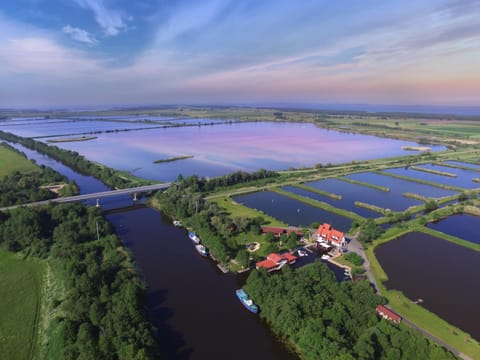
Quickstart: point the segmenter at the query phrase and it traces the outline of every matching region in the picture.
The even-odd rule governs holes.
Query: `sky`
[[[78,106],[82,105],[241,104],[286,103],[435,105],[480,106],[480,0],[432,0],[410,1],[375,0],[89,0],[0,0],[0,107]]]

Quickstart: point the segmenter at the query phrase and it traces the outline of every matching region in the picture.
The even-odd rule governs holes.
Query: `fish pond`
[[[422,184],[415,182],[391,177],[391,176],[365,172],[363,173],[358,173],[345,176],[347,178],[385,187],[397,193],[411,193],[427,197],[431,197],[438,198],[452,195],[457,193],[456,191],[444,189],[438,187]],[[404,205],[408,204],[408,200],[404,200]],[[422,172],[420,175],[427,174]]]
[[[441,232],[475,243],[480,244],[480,217],[466,214],[458,214],[456,215],[452,215],[448,217],[437,222],[429,223],[428,227]]]
[[[388,209],[395,211],[403,211],[411,206],[423,204],[421,201],[403,196],[404,192],[402,188],[393,187],[389,187],[390,191],[387,192],[361,185],[353,184],[337,179],[327,179],[305,184],[317,189],[326,191],[337,194],[342,196],[342,201],[346,203],[352,210],[356,208],[353,202],[358,201],[377,206],[381,208]]]
[[[241,195],[234,197],[235,201],[248,207],[254,208],[283,222],[292,226],[308,226],[314,222],[324,223],[325,222],[329,223],[335,228],[342,231],[348,231],[352,224],[352,219],[326,211],[274,192],[268,191],[263,191],[245,195]]]
[[[435,314],[468,333],[476,339],[480,341],[480,332],[478,312],[478,302],[480,298],[480,285],[479,281],[480,273],[480,252],[475,251],[427,234],[418,232],[412,232],[390,242],[380,245],[375,251],[377,257],[388,278],[386,288],[400,290],[412,301],[421,301],[421,305]]]
[[[360,207],[356,207],[353,202],[344,197],[339,200],[328,197],[317,193],[293,186],[283,186],[282,189],[291,193],[305,197],[324,202],[338,208],[350,211],[364,217],[378,217],[382,215],[378,212],[376,212]],[[351,185],[351,184],[334,179],[328,179],[331,180],[341,182],[339,185],[347,186]],[[314,187],[311,182],[306,185]],[[338,192],[335,194],[339,194]]]
[[[406,167],[387,169],[385,172],[421,179],[445,185],[454,186],[468,189],[479,188],[480,184],[473,181],[474,178],[480,178],[480,172],[456,168],[446,167],[438,165],[428,164],[422,164],[415,167],[433,171],[438,171],[454,175],[455,177],[436,174],[414,169],[413,167],[405,168]]]

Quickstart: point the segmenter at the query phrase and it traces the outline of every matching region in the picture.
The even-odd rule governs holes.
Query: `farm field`
[[[31,162],[19,154],[11,150],[4,146],[0,145],[0,177],[3,177],[15,171],[25,172],[29,171],[33,171],[37,169],[35,165]]]
[[[11,359],[13,354],[15,354],[15,359],[29,359],[33,358],[37,350],[37,327],[40,315],[41,291],[41,285],[44,266],[40,263],[28,260],[21,259],[11,253],[0,250],[0,288],[2,291],[2,300],[0,303],[0,359]]]

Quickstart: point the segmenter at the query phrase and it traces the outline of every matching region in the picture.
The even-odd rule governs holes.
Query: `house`
[[[385,319],[389,320],[397,324],[402,320],[401,316],[400,316],[390,309],[386,307],[383,305],[378,305],[376,308],[377,313],[382,317]]]
[[[288,235],[292,232],[293,232],[299,237],[303,236],[303,232],[300,229],[292,227],[286,228],[278,227],[266,226],[262,226],[262,232],[265,234],[271,232],[275,237],[279,237],[283,234],[287,234]]]
[[[317,242],[326,242],[337,247],[341,247],[345,245],[345,238],[344,233],[335,229],[328,223],[323,223],[325,224],[320,225],[317,231]]]
[[[256,263],[256,269],[265,268],[268,272],[281,269],[285,264],[292,264],[296,261],[297,257],[289,253],[280,254],[276,253],[270,253],[265,260]]]

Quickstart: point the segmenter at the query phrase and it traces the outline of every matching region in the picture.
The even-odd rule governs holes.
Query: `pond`
[[[353,202],[348,199],[344,197],[340,200],[333,199],[329,197],[299,188],[292,186],[286,186],[281,188],[286,191],[291,192],[295,194],[313,199],[324,202],[333,206],[337,208],[344,209],[355,213],[361,216],[366,217],[380,217],[382,214],[367,209],[355,206]],[[343,183],[341,185],[347,187],[352,184],[344,182],[336,181]],[[312,182],[305,185],[313,187]],[[338,192],[336,194],[340,195]]]
[[[455,236],[468,241],[475,243],[480,244],[480,238],[479,234],[480,226],[480,217],[466,214],[456,214],[448,217],[437,222],[430,223],[426,226],[435,230],[443,232],[450,235]]]
[[[351,219],[335,214],[298,201],[271,191],[264,191],[245,195],[241,195],[234,197],[235,201],[248,207],[259,210],[291,226],[308,226],[314,222],[324,223],[325,222],[329,223],[335,228],[342,231],[348,231],[352,223]]]
[[[480,288],[479,284],[480,270],[480,252],[469,249],[430,235],[418,232],[413,232],[379,246],[375,252],[378,259],[389,279],[385,284],[387,288],[400,290],[413,301],[423,299],[421,305],[447,321],[468,333],[476,339],[480,341],[480,331],[478,313],[478,299],[480,299]]]
[[[358,201],[377,206],[386,209],[390,209],[394,211],[403,211],[411,206],[423,204],[423,202],[415,199],[407,198],[403,196],[403,189],[395,186],[387,186],[391,190],[388,192],[380,191],[380,190],[360,185],[348,183],[337,179],[327,179],[305,184],[315,188],[337,194],[342,196],[342,201],[348,203],[350,207],[355,208],[354,202]]]
[[[391,190],[402,194],[407,192],[417,194],[422,196],[438,198],[452,195],[457,193],[456,191],[448,190],[411,181],[394,178],[390,176],[366,172],[364,173],[359,173],[348,175],[345,177],[377,185],[387,187]]]
[[[243,122],[206,126],[199,126],[160,128],[138,131],[98,134],[98,139],[85,142],[72,142],[58,143],[57,146],[76,151],[90,159],[117,169],[128,171],[138,176],[153,180],[168,181],[176,179],[180,173],[184,176],[195,174],[201,176],[214,176],[223,175],[237,170],[254,171],[263,168],[271,170],[278,170],[311,166],[318,163],[337,163],[377,158],[381,156],[394,156],[407,154],[401,147],[405,145],[417,145],[412,142],[374,137],[365,135],[344,133],[317,128],[313,124],[266,122]],[[186,155],[195,156],[191,159],[155,164],[155,160],[172,158]]]
[[[465,162],[453,161],[445,161],[445,163],[459,166],[463,166],[474,169],[480,170],[480,164],[469,163]]]
[[[417,170],[410,167],[407,169],[403,167],[384,170],[385,172],[397,174],[411,177],[446,185],[459,187],[468,189],[480,187],[480,184],[472,181],[475,178],[480,178],[480,173],[475,171],[471,171],[457,168],[445,167],[439,165],[427,164],[422,164],[417,167],[431,170],[444,172],[457,175],[457,177],[453,177],[435,174]]]

